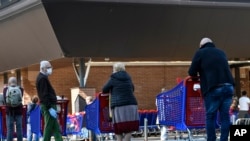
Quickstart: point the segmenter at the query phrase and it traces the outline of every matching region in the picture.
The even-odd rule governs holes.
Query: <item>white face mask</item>
[[[47,70],[47,74],[50,75],[52,74],[52,68],[48,68]]]

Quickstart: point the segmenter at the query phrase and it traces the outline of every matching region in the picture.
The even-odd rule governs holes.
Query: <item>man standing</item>
[[[193,77],[200,76],[201,90],[204,100],[206,112],[206,123],[207,141],[216,141],[215,123],[217,111],[219,111],[220,115],[221,125],[221,132],[220,141],[228,141],[228,137],[230,128],[230,121],[229,110],[232,100],[234,89],[234,82],[228,63],[227,57],[225,53],[221,50],[215,47],[211,39],[207,38],[203,38],[200,43],[200,47],[193,57],[191,65],[188,72],[190,76],[195,76]]]
[[[42,113],[45,121],[45,125],[44,129],[43,136],[44,141],[50,141],[52,135],[54,135],[55,139],[55,141],[63,141],[62,138],[62,134],[61,136],[59,124],[57,120],[56,102],[57,102],[56,94],[48,78],[48,76],[52,74],[52,67],[49,61],[41,61],[40,64],[40,72],[37,77],[36,84],[37,91],[40,102]]]
[[[16,77],[10,77],[8,81],[8,86],[3,89],[4,101],[5,99],[6,107],[6,111],[7,115],[6,116],[7,134],[7,141],[13,141],[13,134],[15,130],[17,134],[17,141],[21,141],[23,140],[22,127],[22,110],[23,106],[22,102],[23,92],[23,88],[17,85],[17,81]],[[16,127],[16,130],[13,128]]]
[[[249,116],[248,111],[249,113],[250,100],[247,95],[247,92],[246,91],[242,91],[242,95],[239,100],[239,113],[238,118],[249,118]]]

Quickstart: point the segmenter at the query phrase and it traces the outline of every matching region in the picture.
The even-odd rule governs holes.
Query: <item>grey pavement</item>
[[[167,141],[206,141],[206,134],[203,132],[198,132],[200,133],[194,132],[192,132],[191,135],[190,140],[187,132],[179,132],[171,131],[173,132],[168,132],[168,137]],[[160,141],[160,135],[159,133],[157,134],[151,134],[147,137],[145,137],[142,135],[135,135],[133,136],[131,141]],[[66,141],[84,141],[84,139],[81,139],[75,136],[76,137],[70,136],[66,136],[68,137],[63,136],[63,140]],[[108,138],[104,138],[104,137],[102,138],[98,138],[98,141],[117,141],[114,139],[111,138],[113,137]],[[53,136],[51,140],[52,141],[54,141]],[[217,137],[219,137],[219,133],[218,132]],[[24,140],[25,141],[27,141],[26,137]],[[42,138],[39,140],[42,141]],[[219,141],[219,138],[216,140]],[[85,141],[87,141],[86,139]]]

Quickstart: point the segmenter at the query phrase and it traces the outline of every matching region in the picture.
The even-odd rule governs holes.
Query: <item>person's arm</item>
[[[80,90],[79,89],[79,94],[78,95],[85,99],[85,98],[87,95],[84,91]]]
[[[133,82],[132,85],[132,87],[133,93],[135,88]]]
[[[103,93],[110,93],[110,92],[112,88],[112,80],[110,78],[104,86],[102,90]]]
[[[192,60],[191,66],[190,67],[188,71],[188,73],[190,76],[197,77],[198,75],[198,73],[200,69],[200,56],[199,52],[196,52]]]
[[[3,95],[4,103],[6,103],[6,96],[7,88],[9,87],[5,87],[3,90]]]

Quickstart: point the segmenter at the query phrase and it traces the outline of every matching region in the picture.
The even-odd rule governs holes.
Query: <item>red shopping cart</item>
[[[106,133],[112,133],[113,131],[113,126],[110,115],[109,114],[110,110],[109,105],[109,94],[107,94],[99,93],[96,98],[93,102],[85,107],[86,114],[86,118],[87,122],[86,125],[87,129],[91,130],[95,133],[97,134]]]
[[[190,140],[191,138],[191,134],[190,129],[197,128],[205,128],[205,110],[203,100],[199,88],[200,82],[198,78],[187,77],[182,81],[177,85],[177,86],[170,90],[165,92],[160,93],[157,97],[157,101],[158,115],[160,125],[175,126],[176,130],[184,130],[188,131],[189,137]]]

